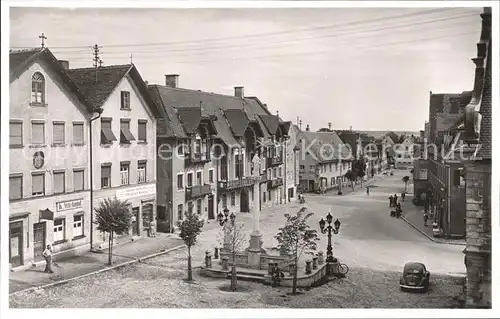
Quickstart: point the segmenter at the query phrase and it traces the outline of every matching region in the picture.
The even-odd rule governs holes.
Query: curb
[[[109,267],[78,276],[72,278],[66,279],[51,283],[32,287],[22,290],[11,293],[8,294],[11,296],[40,289],[44,289],[53,287],[65,284],[71,281],[83,278],[105,272],[123,267],[162,255],[167,254],[173,251],[186,247],[185,245],[180,245],[175,247],[162,251],[141,257],[134,257],[135,259],[130,261],[124,262],[115,266]]]
[[[430,236],[423,231],[418,227],[416,226],[403,216],[401,216],[399,217],[405,221],[405,222],[418,231],[423,235],[433,242],[441,244],[455,245],[464,246],[465,244],[463,243],[447,242],[440,240],[434,238]]]

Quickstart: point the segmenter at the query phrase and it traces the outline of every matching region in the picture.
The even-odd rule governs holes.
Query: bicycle
[[[349,268],[346,264],[340,263],[338,263],[336,268],[336,272],[344,275],[348,273],[349,272]]]

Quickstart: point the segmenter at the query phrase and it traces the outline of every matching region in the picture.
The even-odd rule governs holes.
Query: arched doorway
[[[243,188],[240,193],[240,211],[243,212],[249,212],[249,193],[247,188]]]

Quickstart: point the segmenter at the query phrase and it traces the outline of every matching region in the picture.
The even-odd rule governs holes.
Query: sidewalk
[[[419,206],[415,206],[412,202],[413,196],[407,195],[404,202],[402,206],[403,211],[403,215],[401,217],[404,221],[427,237],[432,241],[438,243],[458,245],[465,245],[465,239],[454,239],[436,238],[433,236],[432,225],[432,221],[428,221],[427,226],[424,226],[424,208]]]
[[[87,252],[83,255],[57,261],[53,265],[54,274],[50,274],[44,273],[45,263],[36,267],[29,268],[28,270],[16,272],[10,272],[9,277],[9,292],[11,293],[34,287],[41,286],[77,277],[105,269],[110,268],[107,266],[108,258],[108,251],[107,249],[100,253]],[[177,235],[158,233],[156,238],[142,238],[138,240],[126,242],[120,245],[113,247],[113,265],[119,265],[128,262],[183,245],[182,241]]]

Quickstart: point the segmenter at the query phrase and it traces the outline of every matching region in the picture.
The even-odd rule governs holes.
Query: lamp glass
[[[323,230],[325,226],[326,223],[324,219],[322,218],[319,223],[321,231],[322,230]]]
[[[334,221],[334,226],[336,230],[339,230],[341,224],[339,220],[337,218],[335,222]]]
[[[331,223],[333,219],[333,215],[332,217],[331,213],[328,213],[327,218],[326,216],[328,224],[332,224]]]

